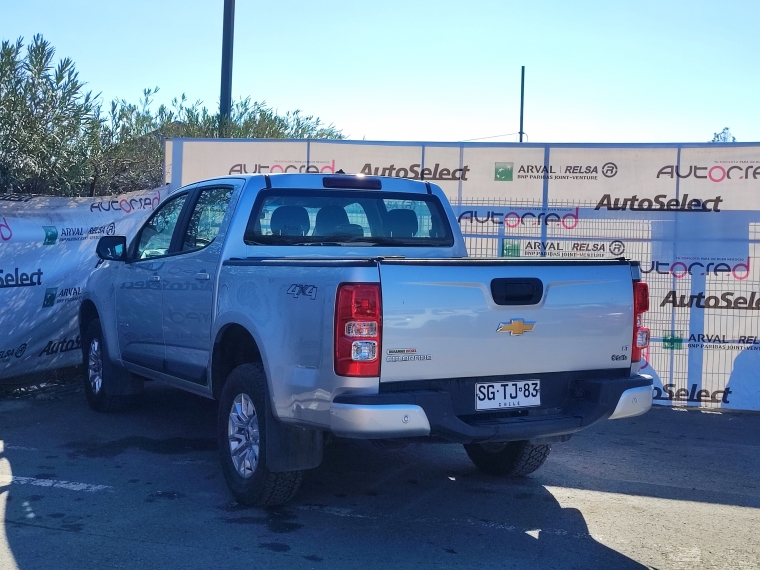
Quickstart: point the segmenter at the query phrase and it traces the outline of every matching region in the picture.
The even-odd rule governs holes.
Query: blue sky
[[[760,63],[760,1],[677,0],[409,1],[237,0],[233,84],[233,96],[265,101],[280,112],[299,109],[339,128],[352,139],[458,141],[519,131],[520,65],[526,65],[525,129],[531,142],[703,142],[727,125],[739,141],[760,141]],[[83,0],[0,0],[0,36],[7,41],[40,33],[56,47],[58,56],[73,58],[83,80],[106,101],[116,97],[136,102],[144,87],[161,87],[157,102],[166,102],[184,92],[189,98],[218,109],[220,75],[223,0],[130,0],[126,2]],[[515,135],[490,140],[511,142]]]

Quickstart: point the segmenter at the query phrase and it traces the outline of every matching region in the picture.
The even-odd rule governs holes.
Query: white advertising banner
[[[664,144],[597,145],[587,144],[417,143],[350,141],[226,141],[174,139],[167,155],[167,183],[174,187],[206,177],[244,172],[343,172],[425,179],[440,185],[453,205],[472,256],[603,258],[623,256],[639,261],[652,298],[647,320],[653,336],[644,371],[655,377],[655,401],[660,404],[760,410],[760,196],[760,144]]]
[[[87,198],[32,197],[0,193],[0,300],[4,309],[0,312],[0,381],[37,371],[76,365],[82,361],[81,342],[78,327],[78,311],[87,279],[99,260],[94,253],[97,242],[102,235],[131,235],[166,195],[164,190],[157,190],[108,197]]]
[[[586,144],[416,143],[355,141],[231,140],[174,139],[166,142],[166,190],[134,196],[86,200],[0,197],[0,292],[6,308],[0,316],[5,335],[0,351],[0,378],[76,363],[79,358],[76,321],[77,300],[87,276],[97,261],[94,255],[95,237],[107,233],[132,233],[168,190],[206,178],[228,174],[298,172],[331,173],[339,171],[429,180],[441,186],[454,207],[471,256],[594,258],[626,257],[639,261],[650,290],[650,309],[646,321],[653,335],[644,370],[655,377],[655,401],[660,404],[760,410],[760,144],[590,145]]]

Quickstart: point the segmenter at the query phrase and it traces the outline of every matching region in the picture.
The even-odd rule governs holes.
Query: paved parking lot
[[[0,568],[294,568],[393,568],[416,567],[549,568],[759,568],[760,552],[760,413],[710,413],[656,409],[643,417],[603,423],[577,435],[568,443],[555,445],[547,464],[527,479],[503,480],[483,475],[471,465],[460,445],[413,445],[404,450],[379,450],[368,442],[337,440],[326,452],[324,464],[308,474],[297,499],[286,507],[270,510],[245,508],[233,502],[218,466],[214,434],[215,402],[150,383],[139,405],[121,414],[101,415],[89,410],[82,394],[70,393],[54,399],[0,400]]]

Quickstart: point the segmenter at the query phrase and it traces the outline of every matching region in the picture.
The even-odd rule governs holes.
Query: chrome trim
[[[653,395],[653,390],[652,386],[643,386],[629,389],[623,392],[613,413],[608,419],[618,419],[637,416],[645,413],[652,407]]]
[[[330,410],[330,426],[333,433],[339,436],[362,439],[426,436],[430,434],[430,424],[424,411],[420,406],[412,405],[360,405],[332,403]]]

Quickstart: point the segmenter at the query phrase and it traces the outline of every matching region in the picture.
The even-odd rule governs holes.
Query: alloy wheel
[[[228,427],[228,436],[231,458],[238,474],[245,478],[250,478],[254,473],[258,464],[260,445],[260,435],[258,418],[254,404],[247,394],[241,393],[234,400],[230,409]]]
[[[98,338],[94,338],[91,342],[89,351],[88,362],[88,378],[93,394],[98,394],[102,387],[102,376],[103,366],[100,342]]]

